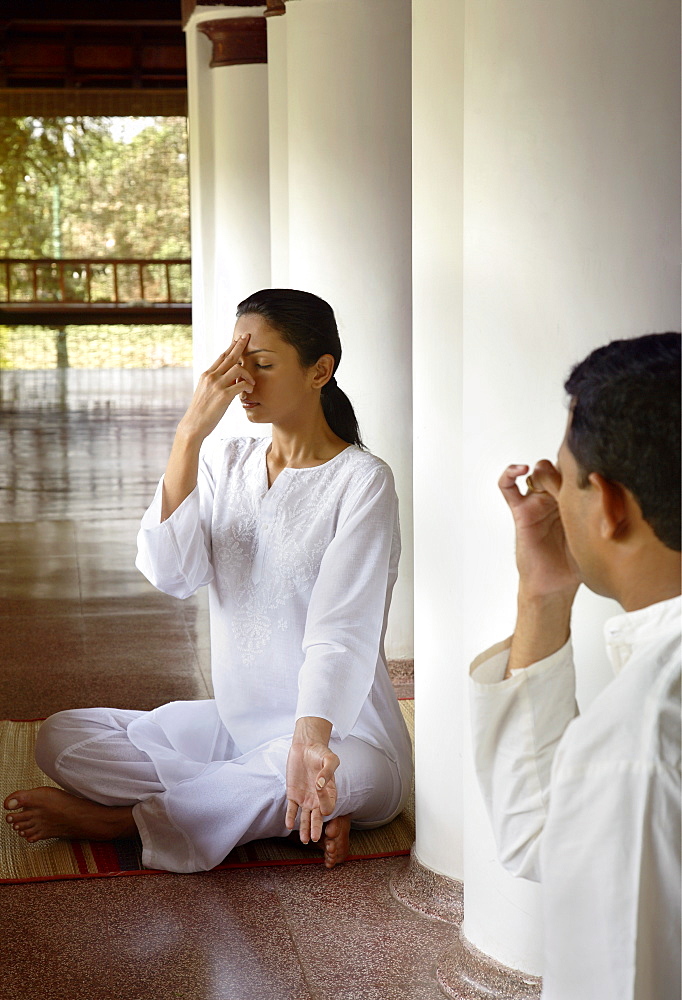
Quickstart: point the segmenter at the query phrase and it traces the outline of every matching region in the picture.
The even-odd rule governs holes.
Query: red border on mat
[[[186,874],[203,875],[236,869],[246,869],[258,867],[276,867],[315,864],[323,864],[324,857],[313,858],[271,860],[264,860],[251,862],[237,862],[217,866],[211,870],[188,873],[179,873],[166,870],[146,869],[140,869],[93,872],[71,873],[50,876],[7,879],[0,879],[0,885],[32,883],[90,878],[114,878],[132,876],[162,875],[181,875]],[[349,855],[346,861],[353,861],[372,860],[410,855],[410,849],[365,855]],[[71,842],[75,847],[75,842]]]
[[[74,855],[79,871],[79,876],[90,874],[89,871],[83,850],[79,841],[71,840],[70,843],[71,849]]]

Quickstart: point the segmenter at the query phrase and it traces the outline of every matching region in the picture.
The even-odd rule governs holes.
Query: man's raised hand
[[[520,592],[530,599],[560,594],[570,595],[571,601],[580,582],[576,566],[568,549],[560,515],[558,499],[561,486],[561,475],[550,461],[542,460],[535,465],[531,477],[532,487],[523,495],[516,484],[517,477],[526,476],[529,471],[528,465],[509,465],[498,481],[498,485],[513,515],[516,528],[516,558],[520,581]]]
[[[529,472],[528,465],[510,465],[499,479],[499,487],[513,515],[516,528],[516,557],[519,579],[517,619],[504,679],[509,678],[514,670],[527,667],[551,655],[563,646],[569,637],[571,608],[580,581],[575,564],[568,549],[560,514],[561,474],[549,461],[543,460],[534,466],[527,494],[521,494],[515,480]]]

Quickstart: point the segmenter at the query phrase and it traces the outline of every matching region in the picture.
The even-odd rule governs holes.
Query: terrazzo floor
[[[35,718],[64,708],[101,704],[148,709],[168,700],[202,698],[210,694],[206,603],[200,596],[182,603],[156,592],[133,567],[138,520],[163,468],[189,375],[171,373],[165,381],[174,390],[149,392],[149,379],[136,398],[107,397],[106,381],[98,384],[97,406],[82,385],[72,384],[70,394],[54,394],[54,377],[46,376],[44,391],[5,394],[0,411],[0,717]],[[0,998],[8,1000],[314,1000],[443,1000],[434,968],[456,933],[453,926],[417,915],[390,896],[389,877],[407,863],[399,858],[350,863],[333,871],[313,866],[0,886]],[[410,679],[404,664],[396,666],[395,681],[400,695],[410,694]]]

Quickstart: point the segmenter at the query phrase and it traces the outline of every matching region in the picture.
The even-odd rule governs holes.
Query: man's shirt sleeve
[[[540,881],[539,848],[548,810],[552,764],[557,746],[567,727],[578,713],[575,698],[575,678],[570,641],[554,654],[514,674],[509,680],[503,680],[509,657],[511,640],[506,640],[481,655],[472,665],[471,702],[475,766],[483,796],[491,821],[501,863],[511,874]]]

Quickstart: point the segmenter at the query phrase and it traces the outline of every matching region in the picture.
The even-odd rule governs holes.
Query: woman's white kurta
[[[544,1000],[680,1000],[680,725],[680,598],[614,617],[606,626],[607,649],[617,676],[579,717],[575,701],[575,679],[570,645],[503,681],[509,654],[508,641],[478,658],[472,668],[473,732],[477,770],[503,865],[514,874],[542,882],[545,944]]]
[[[410,742],[385,665],[383,639],[400,550],[397,502],[391,471],[382,461],[352,445],[324,465],[304,469],[284,468],[269,490],[266,463],[267,439],[240,438],[214,441],[202,450],[197,487],[168,519],[161,522],[162,481],[139,531],[137,566],[160,591],[185,599],[205,585],[209,587],[212,673],[216,708],[234,746],[232,755],[245,754],[273,740],[292,735],[297,717],[321,717],[333,723],[332,738],[344,739],[351,735],[382,750],[397,765],[403,784],[402,803],[410,788],[412,768]],[[201,735],[188,725],[183,702],[163,706],[128,726],[130,741],[150,755],[165,786],[189,777],[187,761],[206,758]]]

